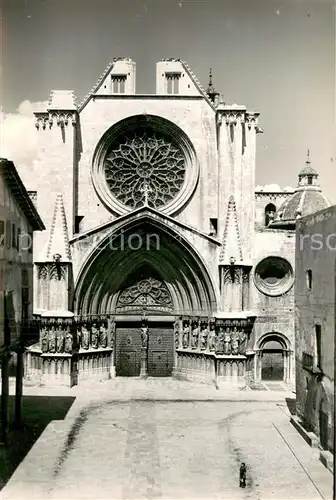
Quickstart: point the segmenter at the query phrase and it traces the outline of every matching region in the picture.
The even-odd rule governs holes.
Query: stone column
[[[141,351],[141,363],[140,378],[145,379],[148,377],[148,328],[147,323],[143,319],[141,330],[141,340],[142,344]]]
[[[148,355],[147,357],[148,352],[146,347],[141,347],[141,365],[140,378],[145,379],[148,377]]]

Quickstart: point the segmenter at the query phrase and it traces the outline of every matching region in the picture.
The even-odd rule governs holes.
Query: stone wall
[[[298,222],[296,234],[296,281],[295,285],[296,325],[296,376],[297,412],[308,426],[321,438],[321,412],[327,414],[329,434],[328,439],[330,449],[332,448],[333,406],[334,354],[335,322],[335,241],[336,207],[334,206],[304,218]],[[316,335],[316,327],[321,329],[321,351],[319,359]]]

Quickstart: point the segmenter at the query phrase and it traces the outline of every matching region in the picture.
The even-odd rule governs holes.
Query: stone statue
[[[102,323],[99,330],[100,334],[99,335],[99,343],[102,348],[106,348],[107,346],[107,330],[104,324],[105,323]]]
[[[234,327],[234,330],[231,337],[231,350],[232,354],[237,355],[239,351],[239,334],[237,330],[237,327]]]
[[[141,336],[142,348],[144,348],[148,349],[148,328],[147,326],[143,326],[142,328],[141,326]]]
[[[208,330],[207,326],[206,326],[202,328],[200,336],[200,346],[202,350],[205,350],[207,348],[208,340]]]
[[[208,349],[211,351],[215,350],[216,344],[216,338],[215,325],[213,324],[211,324],[208,339]]]
[[[183,347],[186,348],[189,346],[189,325],[186,325],[183,330]]]
[[[89,349],[89,345],[90,337],[89,332],[85,323],[83,326],[82,324],[81,335],[81,344],[83,349]]]
[[[241,331],[239,337],[239,354],[244,354],[246,353],[247,343],[247,335],[245,331]]]
[[[219,330],[216,343],[216,353],[220,354],[224,353],[224,332],[222,327],[220,327]]]
[[[231,334],[230,329],[231,328],[227,327],[224,336],[224,354],[227,355],[231,354]]]
[[[66,353],[71,354],[72,352],[73,341],[73,337],[69,330],[65,337],[65,351]]]
[[[92,324],[91,333],[91,344],[92,348],[96,349],[98,348],[99,332],[97,328],[97,324],[95,323]]]
[[[194,329],[193,327],[191,342],[191,346],[194,350],[195,349],[198,347],[199,335],[199,327],[196,323]]]
[[[56,349],[57,353],[62,353],[64,350],[64,333],[62,329],[62,328],[61,324],[58,328],[57,334],[56,337]]]
[[[56,352],[56,335],[55,328],[56,327],[52,326],[50,331],[49,332],[49,352],[54,353]]]
[[[49,346],[48,337],[48,331],[45,329],[43,329],[41,335],[41,349],[43,353],[49,352],[48,351]]]

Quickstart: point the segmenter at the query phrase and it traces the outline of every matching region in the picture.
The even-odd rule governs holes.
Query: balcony
[[[314,363],[314,359],[313,355],[303,352],[302,355],[302,368],[308,371],[313,375],[322,375],[322,371],[320,367],[317,367]]]

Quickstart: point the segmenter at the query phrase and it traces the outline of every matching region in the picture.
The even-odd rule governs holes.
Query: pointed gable
[[[49,237],[47,249],[47,260],[53,260],[53,256],[56,254],[60,254],[62,257],[62,261],[71,261],[71,254],[70,250],[68,232],[66,218],[63,201],[62,194],[58,192],[56,199],[53,216]]]
[[[99,94],[112,95],[116,93],[113,90],[112,79],[114,75],[118,79],[123,80],[125,84],[123,93],[128,94],[135,94],[135,80],[136,66],[134,61],[129,58],[114,58],[113,61],[108,64],[104,71],[98,79],[95,84],[84,98],[78,107],[78,111],[81,112],[90,100],[95,94]]]
[[[229,199],[226,218],[221,250],[220,255],[220,262],[226,261],[229,263],[231,257],[233,257],[236,262],[242,261],[243,259],[238,220],[235,201],[232,194]]]

